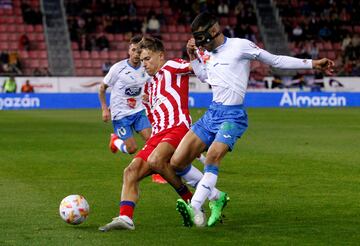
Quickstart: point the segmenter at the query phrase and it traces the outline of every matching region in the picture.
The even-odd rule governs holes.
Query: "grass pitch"
[[[212,228],[185,228],[181,226],[181,220],[175,209],[176,194],[169,185],[153,184],[148,177],[141,184],[141,199],[135,210],[136,231],[112,231],[104,234],[96,229],[117,215],[123,168],[129,163],[132,157],[121,154],[112,155],[107,147],[109,134],[112,130],[111,124],[102,123],[100,110],[44,111],[0,111],[0,245],[224,245],[305,245],[339,245],[360,244],[360,108],[325,109],[249,109],[249,129],[235,147],[234,151],[226,156],[220,169],[218,187],[229,193],[231,200],[226,210],[224,224],[219,224]],[[58,215],[59,202],[68,194],[84,194],[91,207],[89,219],[80,226],[72,226],[63,222]],[[193,110],[192,115],[196,120],[204,110]]]

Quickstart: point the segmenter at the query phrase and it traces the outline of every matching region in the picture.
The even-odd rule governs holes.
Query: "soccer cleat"
[[[193,210],[194,212],[194,224],[198,227],[205,227],[207,223],[206,219],[206,215],[204,211],[203,210],[204,209],[198,210],[200,211]]]
[[[152,177],[152,182],[158,183],[161,184],[165,184],[168,182],[159,174],[153,174]]]
[[[110,139],[109,146],[109,150],[110,148],[111,152],[115,154],[118,150],[118,149],[115,145],[114,143],[118,138],[116,134],[112,133]]]
[[[115,229],[121,229],[130,230],[134,230],[135,228],[133,221],[127,216],[120,216],[113,218],[112,222],[109,223],[99,228],[100,231],[105,232]]]
[[[209,202],[209,206],[211,211],[211,214],[208,220],[207,224],[208,226],[212,226],[216,224],[217,222],[221,220],[221,218],[222,212],[225,207],[229,201],[230,199],[226,193],[224,192],[220,192],[220,194],[219,199],[215,200]]]
[[[183,218],[183,225],[187,227],[192,227],[194,223],[194,212],[190,204],[187,204],[183,199],[179,199],[177,200],[176,209],[180,214]]]

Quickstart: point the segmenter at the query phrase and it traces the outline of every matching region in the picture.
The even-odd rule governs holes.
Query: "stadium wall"
[[[100,108],[97,92],[102,77],[96,77],[87,78],[79,77],[51,77],[47,78],[41,77],[22,77],[16,78],[19,89],[24,81],[29,79],[34,86],[37,93],[31,94],[15,93],[17,94],[8,94],[0,93],[0,110],[25,109],[53,109]],[[333,91],[323,92],[312,92],[300,91],[295,89],[287,90],[261,90],[249,90],[245,99],[245,106],[248,107],[360,107],[360,78],[341,78],[341,83],[347,85]],[[190,85],[191,89],[189,97],[189,103],[190,107],[199,108],[207,107],[211,102],[212,96],[208,85],[196,82],[202,86],[200,89]],[[349,91],[344,90],[348,87]]]

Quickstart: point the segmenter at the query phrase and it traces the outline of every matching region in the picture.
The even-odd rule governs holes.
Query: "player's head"
[[[216,44],[215,39],[221,35],[222,35],[218,21],[218,19],[212,14],[208,12],[203,12],[196,16],[191,25],[192,33],[197,47],[202,47],[209,51],[211,51],[217,47],[217,42]]]
[[[142,39],[142,36],[138,35],[136,35],[130,39],[129,46],[128,55],[129,53],[129,59],[132,64],[136,66],[140,64],[140,55],[139,44]]]
[[[163,65],[165,62],[164,46],[163,44],[159,39],[150,37],[146,37],[144,38],[143,38],[139,45],[141,51],[140,54],[140,59],[143,63],[144,66],[147,73],[152,76],[156,74]]]

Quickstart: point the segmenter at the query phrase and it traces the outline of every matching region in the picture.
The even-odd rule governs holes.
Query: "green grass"
[[[121,154],[112,155],[107,148],[108,138],[112,124],[102,124],[100,110],[42,111],[0,111],[0,245],[211,245],[233,244],[250,245],[338,245],[360,244],[360,108],[334,109],[249,109],[249,128],[243,138],[237,143],[233,152],[227,155],[222,164],[217,187],[230,193],[231,201],[225,211],[226,217],[224,223],[212,228],[184,228],[175,209],[176,194],[169,185],[153,184],[148,177],[141,184],[141,199],[135,210],[136,231],[115,231],[103,234],[97,230],[98,226],[108,222],[117,215],[123,169],[132,158]],[[58,206],[63,197],[75,193],[83,194],[87,199],[91,208],[90,216],[84,224],[77,226],[66,225],[58,216]],[[193,110],[192,115],[195,120],[202,114],[203,110]]]

